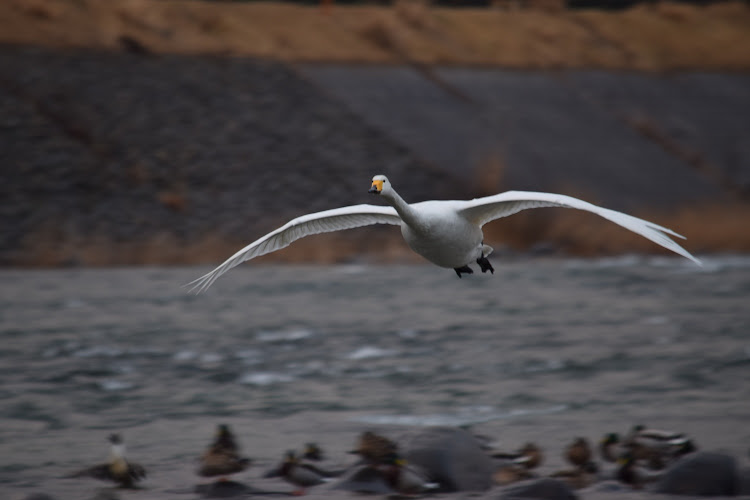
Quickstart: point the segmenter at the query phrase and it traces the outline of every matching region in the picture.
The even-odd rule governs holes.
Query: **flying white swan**
[[[599,215],[699,264],[698,260],[668,236],[684,237],[662,226],[616,211],[600,207],[566,195],[537,192],[510,191],[495,195],[466,201],[430,201],[408,204],[396,192],[385,175],[373,176],[370,192],[381,196],[391,207],[364,204],[345,207],[304,215],[267,234],[240,250],[212,271],[188,284],[194,292],[199,293],[207,288],[223,274],[244,261],[284,248],[298,239],[313,234],[336,231],[374,224],[391,224],[400,226],[403,237],[412,250],[440,267],[453,268],[460,278],[462,273],[474,273],[468,264],[477,262],[483,272],[494,270],[487,258],[493,249],[483,243],[482,226],[488,222],[531,208],[548,207],[562,207],[580,209]]]

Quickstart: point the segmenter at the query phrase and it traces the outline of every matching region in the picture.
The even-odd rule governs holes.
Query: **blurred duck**
[[[619,434],[611,433],[604,436],[600,443],[600,452],[604,460],[615,463],[622,457],[628,453],[636,462],[651,469],[659,470],[664,468],[677,459],[687,454],[698,450],[692,441],[685,434],[649,429],[642,426],[635,426],[624,439],[620,441]]]
[[[670,442],[674,444],[684,441],[688,439],[684,434],[679,432],[648,428],[645,425],[639,424],[633,427],[625,440],[626,445],[627,444],[632,441],[643,440],[649,440],[659,442]]]
[[[302,458],[307,460],[318,461],[323,461],[324,455],[322,449],[315,443],[306,443],[304,450],[302,454]]]
[[[107,438],[111,444],[110,457],[107,463],[88,468],[70,475],[69,477],[90,477],[101,480],[116,482],[120,488],[134,488],[136,482],[146,477],[146,471],[141,465],[130,462],[125,458],[125,446],[120,434],[112,434]]]
[[[599,449],[602,459],[611,463],[616,463],[620,456],[625,453],[618,433],[607,433],[601,440],[599,444]]]
[[[694,443],[683,433],[646,428],[642,425],[635,425],[623,442],[623,448],[633,456],[635,460],[652,469],[658,470],[664,468],[675,460],[686,454],[696,451]]]
[[[297,459],[298,462],[306,467],[310,468],[326,478],[331,478],[342,475],[347,469],[336,469],[324,468],[321,466],[315,465],[311,462],[319,463],[322,462],[325,458],[323,451],[316,443],[307,443],[302,452]]]
[[[202,456],[200,461],[200,465],[197,472],[200,476],[207,477],[221,476],[220,480],[225,480],[228,475],[240,472],[246,469],[251,463],[251,459],[239,456],[239,447],[233,434],[227,425],[222,424],[217,427],[216,435],[213,442],[206,450]]]
[[[575,467],[554,472],[550,477],[560,479],[567,483],[571,488],[578,489],[586,487],[592,484],[597,477],[598,467],[592,459],[593,455],[592,450],[587,439],[582,437],[578,437],[566,447],[563,455],[566,460]]]
[[[570,444],[565,449],[564,458],[573,465],[577,467],[584,467],[591,463],[592,463],[593,454],[589,443],[587,439],[582,437],[578,437]]]
[[[290,450],[286,454],[284,460],[277,469],[266,474],[266,477],[280,476],[285,480],[298,488],[293,494],[302,496],[307,488],[324,483],[330,479],[324,472],[311,464],[303,462],[296,456],[295,452]]]
[[[616,475],[617,480],[631,486],[635,489],[642,489],[648,483],[655,481],[661,477],[662,473],[658,472],[649,471],[639,466],[635,457],[631,454],[627,452],[618,459],[618,469]]]
[[[523,466],[510,463],[503,465],[496,469],[492,476],[492,479],[495,484],[502,485],[506,485],[525,480],[534,478],[537,476],[531,471]]]
[[[543,454],[540,448],[536,444],[529,442],[515,452],[494,452],[490,454],[492,458],[502,460],[501,464],[494,472],[492,478],[495,483],[501,485],[505,485],[524,480],[536,477],[532,470],[540,465],[543,461]]]
[[[384,463],[378,466],[378,470],[382,472],[387,484],[395,491],[400,494],[407,495],[414,495],[439,488],[439,484],[430,482],[420,473],[408,465],[407,461],[399,456],[395,453],[391,453],[385,459]]]
[[[651,446],[637,442],[628,447],[628,451],[637,461],[654,470],[659,470],[664,468],[682,456],[697,450],[691,440],[687,440],[674,443],[666,442]]]
[[[594,483],[597,478],[598,468],[596,464],[592,461],[588,461],[582,466],[578,466],[573,468],[561,470],[553,473],[549,476],[551,477],[559,479],[567,483],[572,489],[579,489],[587,487]]]
[[[370,431],[365,431],[359,437],[357,447],[349,452],[360,456],[363,462],[374,465],[386,463],[390,459],[392,455],[397,454],[398,448],[396,443],[385,437]]]
[[[543,454],[541,449],[535,444],[530,442],[526,444],[516,452],[494,452],[490,454],[492,458],[507,460],[526,469],[532,469],[538,467],[543,461]]]

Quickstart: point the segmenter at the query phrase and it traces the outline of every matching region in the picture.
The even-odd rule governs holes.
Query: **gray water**
[[[709,257],[702,269],[683,259],[632,256],[597,260],[495,260],[496,275],[472,275],[459,280],[452,271],[430,266],[294,266],[246,265],[232,271],[201,296],[188,295],[181,285],[203,274],[208,268],[0,270],[0,498],[17,498],[41,490],[62,498],[91,498],[101,485],[92,479],[68,479],[61,476],[107,459],[106,435],[115,431],[124,434],[130,458],[146,466],[150,473],[143,490],[127,492],[127,498],[194,498],[196,460],[209,441],[217,423],[230,423],[256,466],[236,478],[251,483],[288,449],[316,440],[337,464],[353,460],[347,453],[361,430],[376,429],[393,436],[406,427],[430,425],[467,425],[509,450],[533,439],[547,451],[546,473],[564,465],[559,451],[576,435],[597,439],[605,432],[624,432],[636,422],[691,433],[700,447],[746,457],[750,439],[750,257]]]

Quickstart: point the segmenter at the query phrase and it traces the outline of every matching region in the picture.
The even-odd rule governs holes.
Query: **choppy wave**
[[[296,380],[292,376],[284,373],[266,372],[254,372],[242,375],[238,381],[241,384],[260,386],[266,386],[274,384],[287,383]]]
[[[106,379],[98,382],[98,385],[102,390],[115,392],[116,391],[121,391],[131,389],[135,387],[135,384],[131,382],[114,379]]]
[[[292,328],[294,329],[270,331],[261,331],[256,334],[256,339],[261,342],[291,342],[310,338],[316,334],[313,330],[301,328]]]
[[[361,360],[374,358],[393,357],[399,352],[392,349],[385,349],[373,346],[362,346],[347,354],[344,358],[352,360]]]
[[[416,415],[408,414],[381,414],[357,416],[351,419],[356,422],[384,426],[390,425],[405,426],[468,426],[492,421],[553,414],[562,412],[568,409],[568,405],[556,405],[548,407],[533,409],[525,409],[521,408],[502,411],[486,408],[469,408],[452,413],[420,414]]]

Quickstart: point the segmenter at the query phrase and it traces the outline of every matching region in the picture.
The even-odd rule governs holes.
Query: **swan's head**
[[[374,194],[382,194],[391,190],[390,182],[389,182],[386,176],[382,175],[377,175],[373,177],[371,187],[368,192]]]

